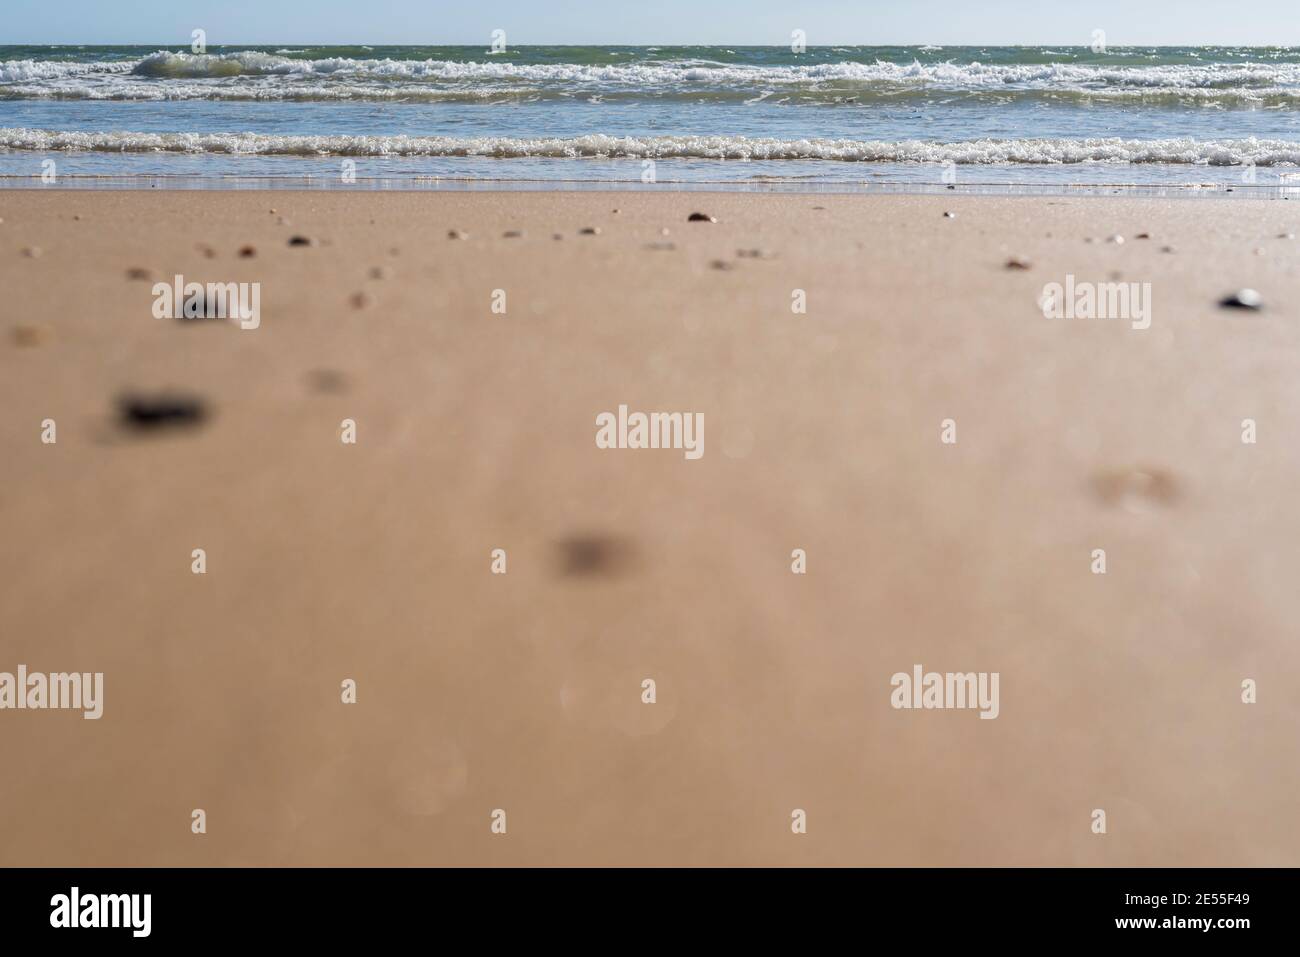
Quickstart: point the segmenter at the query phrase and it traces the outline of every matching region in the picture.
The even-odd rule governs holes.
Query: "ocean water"
[[[495,54],[481,47],[212,47],[204,54],[146,44],[134,47],[0,46],[0,183],[41,186],[53,171],[57,184],[278,185],[412,187],[523,185],[869,189],[874,186],[1051,187],[1126,185],[1300,197],[1300,48],[1113,48],[1098,54],[1085,47],[816,47],[799,54],[777,47],[519,47]]]

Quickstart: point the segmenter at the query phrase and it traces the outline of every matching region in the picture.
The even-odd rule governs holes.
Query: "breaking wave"
[[[1153,164],[1268,167],[1300,164],[1300,143],[1252,138],[1205,141],[1181,138],[1143,140],[1114,138],[1068,139],[984,139],[946,144],[921,140],[867,141],[841,139],[781,139],[735,136],[666,136],[642,137],[595,134],[566,138],[325,135],[274,135],[246,133],[67,132],[9,128],[0,130],[0,148],[12,150],[183,153],[271,156],[335,156],[535,158],[723,159],[732,160],[815,160],[874,163],[952,163],[958,165],[1022,164],[1042,165],[1081,164]]]

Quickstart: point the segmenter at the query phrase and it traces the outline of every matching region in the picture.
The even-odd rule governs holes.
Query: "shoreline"
[[[871,196],[1076,197],[1109,197],[1154,199],[1209,198],[1287,201],[1300,198],[1300,179],[1294,184],[1191,183],[1162,185],[1131,183],[985,183],[965,182],[953,188],[943,184],[868,181],[863,183],[790,181],[784,182],[661,180],[654,184],[615,180],[590,181],[567,179],[493,179],[477,177],[359,177],[347,184],[326,176],[198,175],[186,174],[61,174],[57,184],[43,183],[39,175],[21,176],[0,173],[0,192],[164,191],[207,192],[241,191],[347,193],[507,192],[512,193],[688,193]]]

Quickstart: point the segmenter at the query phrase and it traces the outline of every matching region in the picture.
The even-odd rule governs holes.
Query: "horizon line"
[[[1091,49],[1088,43],[1037,41],[1014,43],[976,42],[947,43],[919,42],[908,43],[888,42],[867,43],[845,42],[807,44],[806,49],[832,49],[838,47],[908,48],[929,47],[948,49],[963,49],[984,47],[1025,48],[1056,46],[1071,49]],[[790,44],[782,43],[693,42],[689,43],[661,41],[645,43],[602,43],[549,42],[509,43],[505,50],[538,47],[590,47],[646,49],[660,47],[735,47],[757,49],[788,49]],[[482,41],[426,43],[285,41],[254,41],[208,42],[207,47],[257,46],[354,47],[365,46],[406,47],[467,47],[486,46]],[[1300,44],[1256,43],[1162,43],[1107,44],[1107,50],[1197,48],[1300,49]],[[158,45],[160,49],[176,46],[189,46],[187,42],[159,43],[152,41],[99,43],[91,42],[66,42],[28,41],[0,44],[0,48],[26,46],[71,47],[125,47]]]

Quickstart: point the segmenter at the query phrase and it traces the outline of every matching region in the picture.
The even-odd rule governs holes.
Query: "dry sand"
[[[1300,240],[1300,203],[1184,200],[556,193],[17,192],[0,193],[0,668],[105,673],[103,718],[66,711],[0,711],[0,865],[410,864],[1299,865],[1300,513]],[[153,318],[151,281],[127,278],[129,268],[163,279],[261,282],[261,328]],[[1036,304],[1043,286],[1066,277],[1152,283],[1153,323],[1045,319]],[[1000,715],[892,709],[890,677],[913,668],[1000,673]],[[596,448],[595,415],[624,403],[634,410],[703,412],[706,454]],[[118,398],[169,389],[201,398],[209,419],[143,434],[118,422]],[[1222,295],[1248,285],[1265,297],[1259,314],[1217,308]],[[491,574],[492,549],[508,550],[508,574]],[[1090,573],[1092,549],[1106,549],[1108,574]],[[192,549],[206,549],[208,573],[191,574]],[[791,574],[792,549],[807,550],[807,574]],[[1244,679],[1258,681],[1258,704],[1241,703]],[[957,421],[957,444],[940,443],[944,418]],[[807,834],[790,833],[794,808],[807,811]],[[359,683],[356,705],[339,700],[345,678]],[[1258,444],[1242,444],[1244,418],[1257,420]],[[191,834],[193,808],[206,810],[207,834]],[[57,444],[39,441],[45,418],[57,420]],[[807,314],[791,314],[793,289],[806,290]],[[508,812],[507,834],[490,832],[494,809]],[[641,703],[643,678],[657,681],[657,703]],[[357,422],[357,444],[339,441],[345,418]],[[1091,833],[1095,808],[1108,812],[1106,835]],[[495,289],[507,291],[506,315],[491,312]]]

